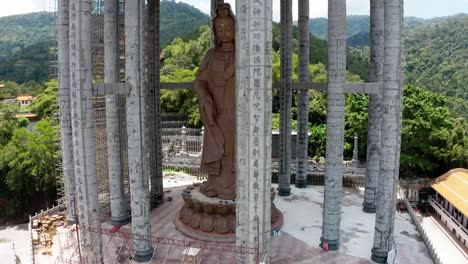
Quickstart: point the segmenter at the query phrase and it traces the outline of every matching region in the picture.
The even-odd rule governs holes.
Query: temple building
[[[435,179],[434,183],[430,186],[436,191],[435,197],[429,197],[429,203],[435,211],[437,215],[440,219],[455,236],[468,248],[468,170],[464,169],[454,169]]]

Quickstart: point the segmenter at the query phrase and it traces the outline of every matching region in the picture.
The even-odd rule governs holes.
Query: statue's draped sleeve
[[[213,102],[213,97],[210,92],[210,80],[209,75],[210,65],[214,54],[214,50],[212,47],[206,54],[202,64],[196,74],[195,86],[198,96],[200,117],[205,127],[205,131],[204,138],[202,156],[202,167],[208,164],[221,160],[224,152],[224,140],[222,132],[216,123],[215,102]]]

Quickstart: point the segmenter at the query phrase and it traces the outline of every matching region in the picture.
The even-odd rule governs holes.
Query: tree
[[[403,103],[403,122],[401,152],[401,171],[404,176],[415,174],[420,174],[439,175],[449,169],[450,160],[451,140],[453,125],[452,121],[449,116],[449,112],[445,102],[445,98],[429,92],[415,85],[409,85],[405,87]]]
[[[19,125],[17,120],[15,117],[19,110],[19,105],[15,104],[5,103],[0,102],[0,147],[3,146],[9,142],[13,134],[13,132]]]
[[[51,121],[46,119],[38,122],[31,132],[23,128],[18,128],[13,131],[13,135],[9,143],[0,148],[0,172],[5,173],[5,182],[12,202],[11,206],[20,206],[17,208],[9,208],[9,216],[16,215],[26,209],[32,209],[30,205],[34,199],[39,199],[45,202],[51,201],[55,194],[56,165],[59,160],[59,152],[58,139],[56,130]]]
[[[56,109],[58,97],[58,84],[57,80],[51,80],[46,83],[44,91],[38,95],[32,103],[30,107],[37,116],[42,119],[43,118],[50,117],[51,115]]]

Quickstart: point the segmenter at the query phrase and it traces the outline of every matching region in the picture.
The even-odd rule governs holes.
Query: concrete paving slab
[[[312,247],[318,248],[322,230],[323,186],[309,186],[305,189],[299,189],[294,186],[291,186],[292,195],[288,197],[278,197],[275,199],[277,207],[283,212],[284,218],[284,223],[283,230],[292,236],[304,242]],[[364,190],[344,188],[342,194],[341,237],[341,245],[338,253],[369,259],[370,258],[373,241],[375,221],[375,214],[363,213],[362,208]],[[415,226],[411,223],[409,215],[405,213],[401,214],[397,212],[395,221],[394,232],[394,238],[396,246],[396,259],[395,263],[415,263],[424,264],[433,262]]]

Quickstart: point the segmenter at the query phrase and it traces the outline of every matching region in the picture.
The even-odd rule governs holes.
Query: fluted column
[[[58,78],[60,103],[59,107],[60,111],[60,132],[62,155],[63,180],[65,189],[65,199],[67,210],[67,224],[73,224],[76,222],[75,201],[75,179],[73,159],[73,149],[72,130],[71,115],[70,92],[70,87],[69,36],[69,0],[63,0],[58,3],[58,32],[57,36],[58,44]]]
[[[123,172],[123,166],[121,156],[121,123],[119,95],[106,95],[106,121],[107,143],[107,154],[109,173],[110,204],[111,212],[111,225],[126,225],[130,219],[128,215],[124,197]],[[120,82],[119,54],[118,24],[118,0],[109,0],[104,2],[104,61],[105,83],[116,83]]]
[[[125,9],[126,63],[126,81],[131,90],[127,95],[127,120],[128,142],[128,156],[131,199],[132,231],[136,238],[151,235],[150,210],[150,199],[148,174],[147,153],[145,142],[145,65],[145,0],[133,0],[131,1],[126,1]],[[150,260],[153,254],[153,250],[151,241],[136,239],[133,242],[135,253],[135,260],[138,262],[145,262]]]
[[[309,129],[308,125],[309,103],[308,89],[300,89],[298,97],[298,121],[297,144],[296,148],[297,152],[296,159],[297,163],[295,185],[298,188],[307,188],[307,174],[308,166],[307,168],[308,156],[308,135]],[[304,83],[309,82],[310,77],[309,68],[309,32],[308,28],[309,20],[309,0],[299,0],[298,5],[298,9],[299,19],[298,23],[299,27],[299,61],[298,65],[299,81]]]
[[[375,213],[376,207],[375,201],[377,184],[379,173],[380,152],[381,144],[382,94],[382,89],[378,93],[370,95],[368,114],[368,128],[367,151],[367,170],[365,184],[365,191],[363,207],[363,212]],[[383,82],[383,59],[384,45],[383,41],[384,37],[384,15],[383,0],[370,0],[370,22],[371,26],[370,33],[371,40],[370,55],[369,82]]]
[[[92,0],[70,0],[70,23],[69,27],[70,39],[70,75],[72,121],[75,181],[76,187],[76,202],[78,210],[78,224],[83,227],[90,227],[100,229],[100,220],[96,166],[95,143],[95,134],[93,118],[92,93],[92,75],[91,20]],[[82,260],[86,263],[101,263],[102,241],[99,233],[84,232],[84,228],[80,228],[81,232],[80,241],[82,252],[86,252],[86,259]]]
[[[236,239],[236,246],[252,248],[259,244],[259,251],[257,255],[237,253],[237,263],[256,263],[256,257],[260,258],[270,251],[271,241],[271,133],[272,89],[272,0],[251,1],[247,0],[236,0],[237,13],[236,40],[236,113],[236,134],[237,148],[236,165],[237,183],[236,212],[237,216]]]
[[[374,243],[372,251],[371,259],[378,263],[386,263],[389,251],[393,250],[393,234],[395,213],[396,193],[396,188],[399,172],[399,160],[401,133],[401,128],[402,96],[403,92],[402,79],[402,30],[403,26],[402,9],[402,0],[384,0],[384,86],[382,106],[383,110],[382,119],[382,141],[380,165],[380,175],[378,179],[376,203],[377,204],[376,215],[376,221],[374,235]]]
[[[342,173],[344,134],[344,93],[346,66],[346,0],[328,0],[328,54],[329,58],[328,77],[327,114],[326,160],[324,191],[323,226],[321,241],[321,246],[330,250],[338,250],[340,242],[341,198],[342,188]]]
[[[281,77],[280,100],[280,146],[279,169],[279,180],[278,195],[283,196],[290,196],[291,162],[291,126],[292,118],[291,114],[292,106],[292,92],[291,88],[292,76],[292,0],[280,0],[281,4],[281,49]]]

